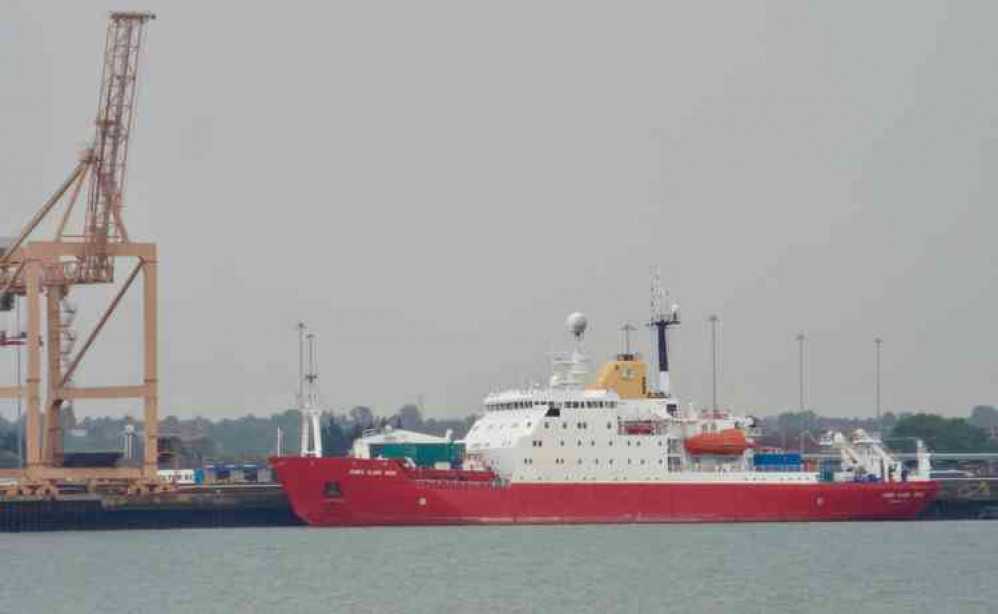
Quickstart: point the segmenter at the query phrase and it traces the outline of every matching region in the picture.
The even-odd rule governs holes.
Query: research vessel
[[[929,479],[929,455],[920,444],[917,465],[909,468],[887,450],[878,438],[862,431],[826,434],[822,440],[833,460],[809,465],[797,454],[761,450],[756,444],[759,433],[755,419],[712,408],[697,410],[681,404],[670,390],[667,331],[680,320],[677,307],[652,317],[657,339],[657,378],[650,382],[648,365],[628,347],[589,378],[589,362],[584,353],[585,315],[569,315],[567,325],[576,342],[574,352],[553,356],[553,373],[547,385],[490,393],[484,400],[483,411],[463,440],[463,455],[449,462],[418,466],[410,457],[385,457],[376,446],[354,448],[369,451],[347,457],[325,458],[314,455],[270,459],[296,514],[311,526],[624,523],[889,520],[913,518],[935,499],[939,484]]]

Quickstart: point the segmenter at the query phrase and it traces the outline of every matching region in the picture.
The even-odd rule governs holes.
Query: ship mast
[[[300,456],[322,458],[322,447],[320,426],[321,412],[319,406],[317,384],[318,377],[316,365],[316,338],[314,333],[306,332],[307,328],[303,321],[298,324],[299,338],[299,407],[301,414],[300,445]],[[307,341],[308,349],[308,371],[303,373],[304,363],[304,345]]]
[[[658,384],[660,394],[665,397],[671,397],[667,331],[670,326],[678,325],[680,322],[678,305],[672,304],[667,315],[664,306],[668,297],[662,286],[660,270],[656,268],[652,270],[651,293],[651,315],[649,326],[655,329],[657,340],[659,379]]]

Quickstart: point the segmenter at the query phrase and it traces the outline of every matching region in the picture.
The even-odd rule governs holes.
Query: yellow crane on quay
[[[109,15],[100,94],[93,139],[63,183],[9,244],[0,248],[0,300],[8,310],[14,301],[25,299],[26,335],[13,341],[26,346],[26,379],[0,388],[0,398],[25,400],[25,465],[22,469],[0,470],[0,477],[16,478],[16,484],[0,491],[9,496],[55,496],[61,483],[81,483],[89,487],[120,488],[132,493],[156,491],[158,401],[157,244],[133,240],[125,226],[123,207],[129,147],[135,119],[136,92],[144,28],[156,16],[145,12],[114,12]],[[130,399],[142,399],[144,427],[144,456],[141,467],[64,467],[61,413],[73,399]],[[142,279],[142,383],[82,387],[73,381],[74,375],[121,301],[140,275]],[[117,291],[77,350],[71,325],[76,308],[66,300],[75,287],[116,283],[115,264],[121,258],[136,262],[126,277],[117,284]],[[40,225],[49,219],[55,224],[55,234],[40,238]],[[85,201],[85,211],[73,215],[79,201]]]

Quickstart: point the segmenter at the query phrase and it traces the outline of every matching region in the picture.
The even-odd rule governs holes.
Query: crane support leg
[[[30,470],[39,466],[41,461],[40,438],[40,423],[41,403],[40,392],[41,358],[40,338],[41,332],[41,311],[40,307],[42,268],[40,261],[34,260],[27,263],[25,271],[27,301],[27,367],[26,390],[27,394],[25,434],[25,444],[27,467]]]
[[[61,314],[60,309],[59,287],[51,286],[46,290],[46,343],[48,376],[47,381],[47,404],[45,417],[46,427],[44,442],[44,458],[45,464],[52,466],[60,464],[62,452],[62,428],[61,411],[62,401],[58,397],[57,392],[61,379],[60,351],[61,343],[59,326]]]
[[[143,274],[144,382],[145,391],[144,402],[144,430],[145,440],[143,474],[148,479],[155,479],[157,475],[158,450],[157,445],[158,409],[158,312],[157,303],[158,265],[154,252],[152,258],[143,260]]]

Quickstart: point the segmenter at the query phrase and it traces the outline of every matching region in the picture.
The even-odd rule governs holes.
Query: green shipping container
[[[463,458],[464,448],[462,444],[450,443],[425,443],[421,444],[403,443],[371,444],[370,449],[372,458],[390,458],[396,459],[410,458],[419,468],[432,468],[438,463],[446,463],[451,466],[459,466]]]

